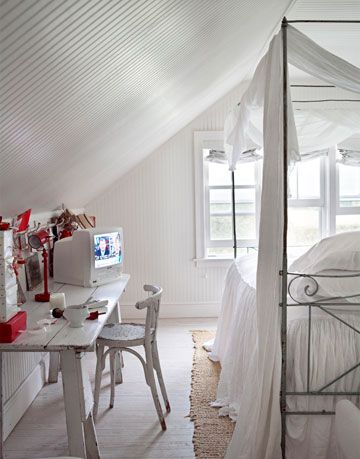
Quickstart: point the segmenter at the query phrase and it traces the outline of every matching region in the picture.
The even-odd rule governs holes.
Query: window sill
[[[231,258],[194,258],[193,261],[196,267],[202,268],[203,267],[223,268],[227,268],[231,265],[234,260]]]

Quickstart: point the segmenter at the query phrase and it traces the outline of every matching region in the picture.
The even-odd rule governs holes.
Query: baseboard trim
[[[4,439],[6,439],[29,407],[40,391],[44,384],[46,379],[45,370],[45,364],[42,360],[38,364],[18,388],[14,394],[4,403],[3,417],[4,423],[3,427],[4,431]]]
[[[220,303],[214,302],[209,302],[205,303],[177,303],[161,304],[160,313],[160,318],[210,318],[219,316],[221,306]],[[122,319],[134,319],[143,318],[146,312],[137,310],[134,306],[135,303],[121,303],[120,309]]]

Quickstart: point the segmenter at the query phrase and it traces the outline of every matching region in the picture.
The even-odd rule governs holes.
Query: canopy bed
[[[281,30],[272,40],[268,51],[259,64],[252,80],[240,103],[229,116],[225,125],[225,149],[232,171],[238,161],[248,160],[249,151],[261,147],[263,151],[263,174],[258,255],[243,258],[229,269],[224,295],[227,312],[222,311],[213,351],[223,364],[217,404],[224,405],[223,412],[237,418],[236,428],[226,456],[231,459],[330,458],[338,458],[333,442],[331,420],[325,414],[334,414],[334,400],[340,396],[357,398],[360,392],[360,301],[360,289],[356,291],[360,270],[359,249],[360,235],[356,233],[324,240],[288,268],[287,237],[288,166],[304,157],[323,154],[323,149],[339,142],[360,130],[359,112],[331,111],[312,109],[304,116],[304,110],[294,113],[288,78],[288,63],[330,84],[360,94],[360,69],[323,49],[288,23],[308,21],[284,21]],[[235,392],[232,404],[221,399],[222,394],[230,395],[232,388]],[[340,22],[334,21],[309,21],[315,22]],[[342,355],[349,356],[344,362]]]

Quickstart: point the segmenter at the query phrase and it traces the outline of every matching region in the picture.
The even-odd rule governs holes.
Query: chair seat
[[[106,324],[103,329],[98,338],[99,340],[113,341],[118,343],[127,345],[136,344],[145,340],[145,326],[140,324],[128,323],[121,323],[119,324]]]

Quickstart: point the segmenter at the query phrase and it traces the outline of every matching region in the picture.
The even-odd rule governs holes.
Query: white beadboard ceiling
[[[53,209],[63,202],[72,207],[81,207],[105,190],[117,179],[242,80],[248,76],[282,17],[293,2],[289,0],[2,0],[0,4],[0,148],[0,214],[10,216],[30,206],[37,212]],[[351,25],[302,26],[302,29],[324,46],[359,65],[359,27]],[[360,1],[299,0],[288,15],[292,18],[360,18]]]

